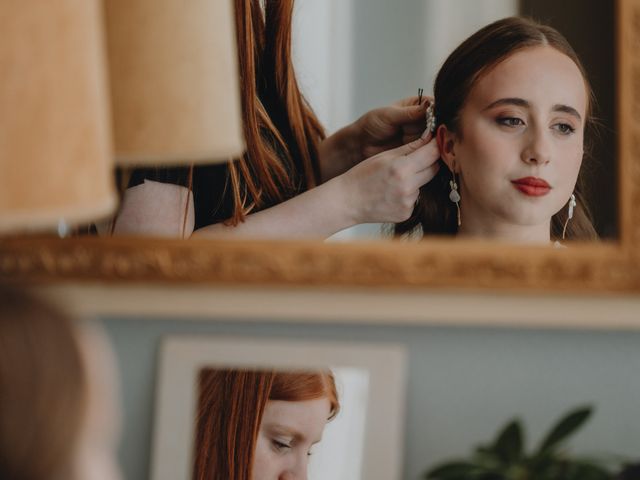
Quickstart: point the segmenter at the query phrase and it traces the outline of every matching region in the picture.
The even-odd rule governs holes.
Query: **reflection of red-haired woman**
[[[334,378],[331,372],[283,372],[204,369],[200,372],[194,472],[193,480],[250,480],[305,479],[311,446],[320,441],[325,424],[337,414],[339,407]]]
[[[299,90],[291,58],[291,41],[294,0],[235,0],[235,21],[237,32],[243,127],[247,150],[243,156],[223,165],[209,165],[172,169],[145,169],[134,171],[113,231],[117,234],[126,233],[189,237],[194,230],[199,235],[217,236],[302,237],[325,237],[354,224],[401,221],[409,217],[420,187],[436,174],[438,154],[435,143],[421,138],[424,129],[425,103],[419,105],[417,97],[400,101],[393,105],[368,112],[359,119],[325,138],[324,130]],[[188,190],[193,194],[193,204],[189,199]]]

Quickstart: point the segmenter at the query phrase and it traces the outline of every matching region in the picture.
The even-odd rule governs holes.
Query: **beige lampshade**
[[[110,215],[117,204],[113,183],[111,138],[109,119],[101,12],[99,0],[48,0],[44,1],[2,0],[0,4],[0,128],[0,232],[54,228],[62,220],[71,226]]]
[[[244,148],[241,123],[237,53],[232,0],[105,0],[108,51],[116,161],[119,165],[172,165],[223,162],[240,155]]]

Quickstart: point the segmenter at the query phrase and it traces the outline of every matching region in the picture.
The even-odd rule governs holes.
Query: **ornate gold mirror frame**
[[[615,242],[593,245],[577,244],[565,249],[539,248],[455,240],[433,239],[413,243],[396,241],[344,243],[329,243],[309,241],[250,241],[174,240],[82,237],[63,240],[33,237],[0,238],[0,279],[33,282],[135,282],[171,284],[268,285],[336,286],[467,289],[490,289],[500,291],[558,291],[583,293],[640,292],[640,52],[640,0],[618,0],[618,46],[619,194],[619,240]]]

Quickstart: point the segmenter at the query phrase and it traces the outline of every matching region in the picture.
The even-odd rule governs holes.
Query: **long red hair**
[[[284,201],[302,191],[311,188],[319,182],[318,145],[324,137],[324,130],[299,90],[291,58],[291,43],[293,0],[235,0],[235,10],[240,76],[243,125],[247,148],[244,156],[229,163],[228,185],[234,201],[234,214],[226,223],[237,225],[253,210]]]
[[[339,409],[338,396],[333,375],[330,371],[304,372],[251,371],[241,370],[220,370],[208,368],[200,371],[198,382],[199,388],[194,467],[193,480],[250,480],[256,443],[264,410],[269,400],[302,401],[327,397],[330,402],[330,419],[336,415]]]
[[[243,131],[247,149],[242,157],[229,160],[221,174],[226,176],[220,192],[215,192],[214,197],[219,195],[219,205],[196,205],[196,210],[203,209],[215,211],[222,205],[230,205],[228,217],[223,219],[225,224],[234,226],[243,221],[248,214],[283,202],[320,183],[319,144],[326,137],[323,128],[299,89],[291,58],[291,41],[294,0],[235,0],[235,19],[237,39]],[[161,168],[138,169],[145,178],[184,185],[192,191],[200,170],[192,165],[185,170]],[[124,169],[116,172],[117,180],[121,194],[128,188],[136,171]],[[184,203],[185,220],[189,209],[189,196]],[[208,224],[221,220],[212,218]],[[185,236],[186,223],[182,229]],[[116,222],[111,227],[112,234]]]

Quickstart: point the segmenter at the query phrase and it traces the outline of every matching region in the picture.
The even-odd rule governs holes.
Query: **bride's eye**
[[[575,132],[575,128],[570,125],[566,123],[559,123],[553,126],[553,127],[563,135],[570,135]]]
[[[522,119],[515,117],[499,117],[496,121],[498,124],[509,127],[514,127],[526,125]]]

